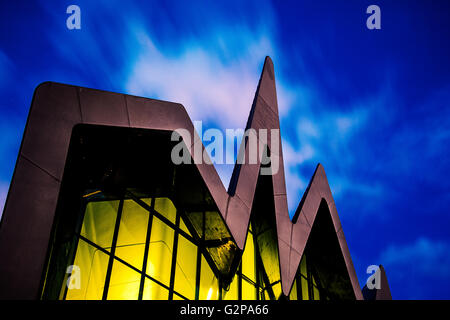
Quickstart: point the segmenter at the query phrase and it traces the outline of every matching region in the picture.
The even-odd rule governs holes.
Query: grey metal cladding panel
[[[182,105],[177,103],[163,101],[127,95],[125,96],[130,122],[130,127],[173,130],[180,128],[186,129],[191,132],[193,128],[188,115],[186,111]]]
[[[306,245],[309,235],[311,231],[311,227],[307,222],[304,216],[304,214],[301,214],[294,225],[293,224],[292,231],[291,248],[302,254]]]
[[[241,166],[238,184],[236,188],[236,192],[235,192],[248,208],[252,207],[253,200],[255,192],[260,166],[259,164],[246,164]]]
[[[290,278],[290,253],[291,249],[290,245],[286,243],[282,240],[278,238],[278,247],[280,259],[280,268],[281,278],[282,290],[285,294],[288,293],[292,285],[292,282]]]
[[[14,180],[11,185],[8,202],[5,208],[5,214],[0,232],[0,282],[0,299],[36,299],[44,264],[57,202],[57,196],[59,192],[60,183],[41,169],[22,157],[18,158]]]
[[[129,127],[129,118],[126,103],[125,95],[122,94],[84,88],[78,88],[83,123],[116,126],[120,126]]]
[[[388,282],[386,273],[384,268],[381,264],[379,267],[380,268],[381,276],[381,287],[376,293],[376,300],[391,300],[392,298],[389,285]]]
[[[274,198],[275,211],[276,217],[277,231],[278,237],[288,244],[291,240],[291,234],[293,225],[289,217],[286,195],[275,195]]]
[[[355,296],[357,300],[363,300],[362,292],[359,286],[359,284],[354,267],[343,231],[342,229],[338,231],[337,230],[337,235],[342,254],[346,265],[348,274],[354,291]]]
[[[220,213],[225,221],[226,219],[226,214],[227,214],[226,210],[227,201],[229,196],[218,174],[213,165],[207,164],[203,162],[203,163],[196,165],[206,185],[218,208]]]
[[[261,76],[260,87],[260,95],[272,110],[276,114],[278,115],[278,107],[276,90],[275,79],[274,68],[272,60],[268,56],[265,61],[264,66],[263,72]]]
[[[311,227],[312,227],[318,209],[321,201],[322,199],[320,195],[314,187],[314,182],[313,182],[308,190],[303,203],[302,210],[301,214],[304,214],[306,220]]]
[[[29,116],[20,153],[61,181],[68,149],[67,141],[70,140],[72,129],[74,125],[81,122],[81,118],[76,89],[76,87],[47,82],[41,84],[36,88],[32,105]]]
[[[250,210],[242,201],[239,197],[235,196],[229,198],[229,201],[227,209],[226,222],[238,246],[242,250],[244,247],[245,241],[247,234],[248,226],[250,219]]]

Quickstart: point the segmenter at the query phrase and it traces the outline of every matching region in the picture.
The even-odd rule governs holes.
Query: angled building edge
[[[204,147],[185,109],[181,104],[49,82],[44,82],[36,88],[0,226],[0,280],[0,298],[34,299],[40,298],[42,289],[45,285],[44,277],[47,271],[54,233],[58,223],[55,217],[67,167],[72,135],[86,126],[119,128],[132,130],[141,129],[154,132],[169,133],[181,128],[185,129],[192,139],[182,136],[190,155],[195,158],[195,146],[199,141],[203,152]],[[320,220],[331,235],[327,239],[335,242],[334,256],[342,262],[340,272],[350,285],[352,297],[359,300],[363,297],[324,169],[322,165],[318,165],[292,220],[289,216],[287,204],[286,189],[273,61],[266,57],[247,123],[246,129],[269,129],[268,142],[275,133],[280,142],[279,150],[270,150],[272,159],[278,157],[279,161],[276,173],[270,176],[275,219],[282,292],[285,296],[289,295],[307,246],[323,245],[316,221]],[[196,163],[195,167],[210,197],[210,204],[220,215],[238,251],[243,252],[250,223],[252,212],[261,166],[259,161],[255,164],[236,164],[227,191],[213,165],[205,163]],[[249,153],[249,144],[243,139],[243,148]],[[379,295],[385,297],[390,296],[390,292]],[[383,268],[383,281],[387,281]]]

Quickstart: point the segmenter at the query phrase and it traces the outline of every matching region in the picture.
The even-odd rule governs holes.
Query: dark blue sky
[[[372,264],[385,264],[393,297],[400,299],[450,299],[450,179],[450,60],[450,2],[446,1],[245,1],[190,1],[182,4],[178,1],[0,1],[0,208],[2,208],[14,167],[34,88],[42,81],[54,81],[180,102],[186,107],[193,120],[202,120],[205,127],[231,128],[244,127],[265,56],[270,54],[275,64],[290,212],[295,209],[318,162],[325,166],[360,284],[367,279],[366,268]],[[81,30],[68,30],[66,9],[72,3],[81,7]],[[375,3],[381,8],[381,30],[368,30],[366,8]],[[233,166],[217,166],[226,187]]]

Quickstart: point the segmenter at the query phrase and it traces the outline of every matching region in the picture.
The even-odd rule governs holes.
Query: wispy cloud
[[[125,86],[125,91],[132,94],[179,102],[185,106],[192,120],[202,120],[205,129],[211,126],[222,130],[244,128],[248,117],[264,60],[267,55],[272,56],[276,55],[272,38],[263,30],[251,30],[243,26],[237,34],[223,28],[217,33],[222,36],[195,41],[191,40],[185,43],[179,44],[175,54],[169,50],[157,46],[152,39],[149,32],[139,28],[131,27],[135,36],[139,54],[132,64]],[[295,101],[296,92],[292,87],[284,86],[282,78],[278,73],[279,79],[277,89],[280,112],[284,116]],[[224,185],[228,186],[234,165],[215,165]],[[228,43],[232,43],[233,53],[229,52]]]
[[[289,212],[293,214],[317,164],[322,163],[325,167],[333,194],[337,198],[349,192],[369,196],[380,195],[383,191],[383,186],[376,182],[361,181],[355,180],[354,169],[362,164],[358,163],[360,156],[356,152],[358,148],[362,150],[367,149],[364,142],[361,138],[371,125],[371,120],[378,118],[379,109],[384,100],[379,96],[385,93],[376,94],[361,101],[354,101],[347,105],[338,105],[330,103],[324,99],[317,87],[311,85],[305,89],[307,94],[299,95],[308,98],[302,100],[298,99],[293,103],[301,106],[297,114],[292,114],[282,120],[294,133],[287,137],[283,143],[283,151],[285,155],[286,177],[288,189]]]
[[[149,35],[140,31],[137,36],[141,45],[140,53],[128,78],[126,87],[127,91],[133,94],[159,98],[182,103],[185,107],[193,120],[202,120],[210,123],[214,122],[222,128],[243,128],[250,109],[264,57],[272,53],[273,49],[270,40],[261,35],[250,42],[246,42],[248,36],[238,35],[243,37],[241,51],[234,53],[234,60],[225,62],[221,59],[219,52],[212,52],[200,44],[188,44],[176,55],[168,55],[155,46]]]

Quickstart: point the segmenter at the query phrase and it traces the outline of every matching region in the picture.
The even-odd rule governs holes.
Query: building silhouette
[[[336,300],[345,299],[363,299],[344,234],[323,166],[319,163],[291,221],[288,213],[284,170],[280,145],[280,169],[272,175],[260,175],[261,164],[236,164],[228,190],[224,188],[213,165],[205,163],[175,165],[170,158],[174,143],[170,136],[175,129],[184,128],[195,138],[195,129],[184,107],[180,104],[54,83],[44,82],[36,88],[0,226],[0,299],[239,299],[252,300],[287,299],[291,300],[314,299]],[[280,129],[273,63],[267,56],[247,123],[247,129]],[[367,299],[390,298],[387,280],[380,290],[365,290]],[[185,147],[193,154],[193,142]]]

